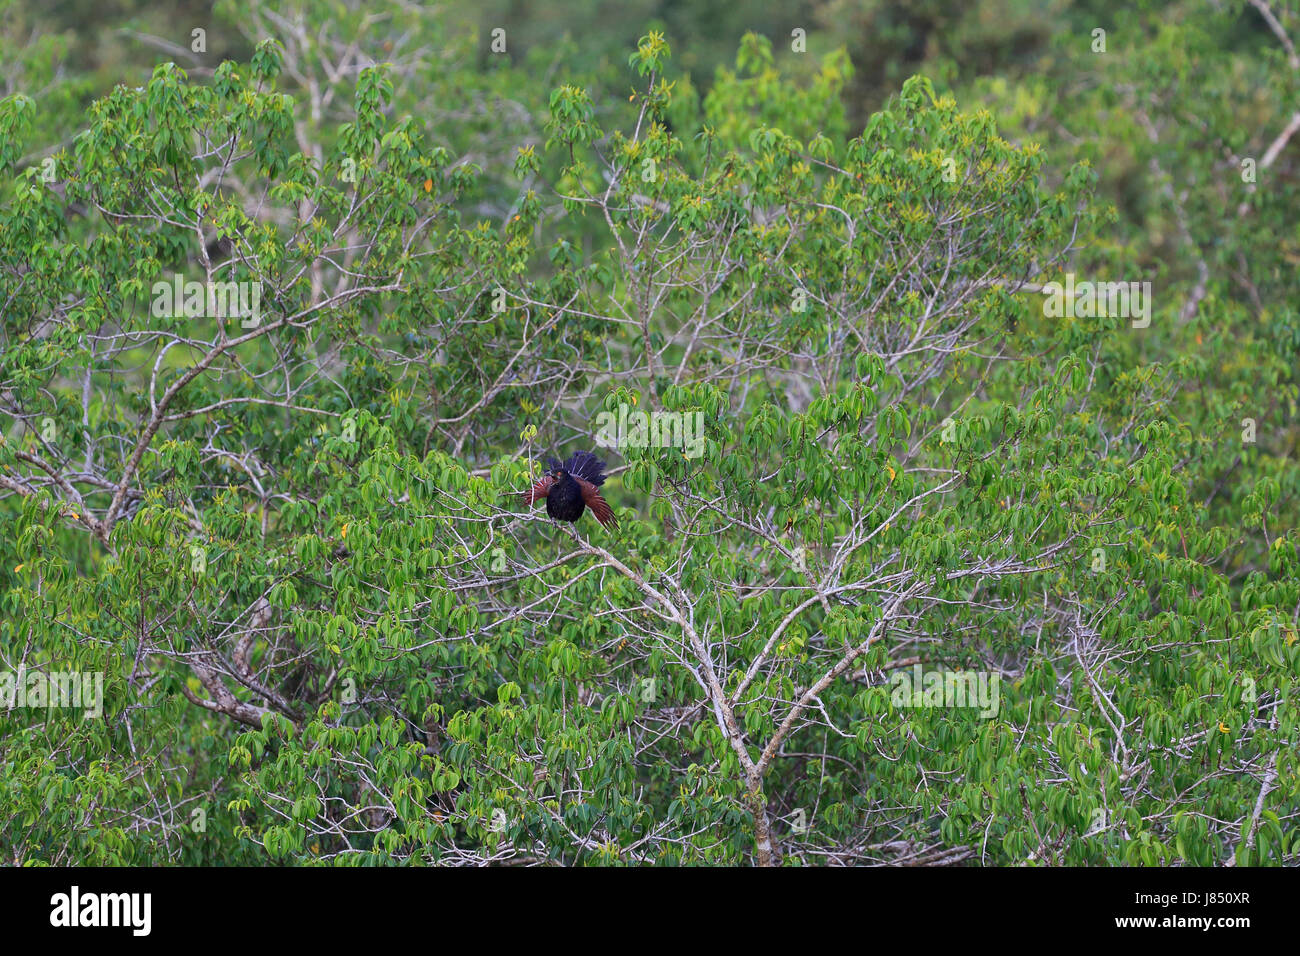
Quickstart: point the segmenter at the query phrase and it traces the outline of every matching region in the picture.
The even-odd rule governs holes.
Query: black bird
[[[588,507],[604,527],[615,527],[617,523],[613,511],[597,489],[605,480],[605,463],[589,452],[578,451],[562,464],[553,458],[548,459],[551,471],[536,482],[530,490],[520,493],[526,507],[545,497],[548,516],[558,520],[576,522]]]

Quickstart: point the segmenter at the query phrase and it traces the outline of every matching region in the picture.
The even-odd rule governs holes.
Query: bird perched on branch
[[[530,490],[520,493],[526,507],[544,498],[548,515],[557,520],[576,522],[588,507],[603,526],[614,527],[618,523],[611,508],[597,489],[605,480],[605,463],[589,452],[578,451],[562,464],[553,458],[548,459],[551,470],[534,484]]]

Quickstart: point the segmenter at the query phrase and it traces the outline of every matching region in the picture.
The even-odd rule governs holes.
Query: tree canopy
[[[550,3],[472,21],[395,2],[282,5],[226,0],[201,52],[185,18],[132,67],[58,68],[77,35],[18,24],[0,45],[0,689],[0,814],[0,849],[16,864],[660,864],[1273,865],[1297,862],[1300,569],[1297,444],[1300,20],[1266,4],[1044,4],[983,0],[961,17],[928,3],[824,2],[764,15],[731,49],[689,38],[700,23],[618,23],[589,44],[536,28]],[[547,459],[581,449],[605,458],[618,529],[560,524],[518,502]],[[1012,28],[1015,16],[1048,6],[1054,28]],[[99,694],[55,707],[61,677]],[[676,27],[695,70],[675,65]]]

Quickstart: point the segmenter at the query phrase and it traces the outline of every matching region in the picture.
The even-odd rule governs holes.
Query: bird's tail
[[[603,484],[605,477],[604,473],[605,462],[599,459],[591,452],[577,451],[564,464],[564,470],[570,474],[583,479],[597,486]]]

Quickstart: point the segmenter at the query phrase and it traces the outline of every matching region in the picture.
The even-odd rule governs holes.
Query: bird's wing
[[[548,474],[540,478],[529,490],[519,493],[525,506],[530,506],[546,497],[556,480],[554,475]]]
[[[610,505],[604,500],[596,486],[587,480],[575,476],[574,479],[579,485],[584,503],[588,507],[599,522],[606,527],[613,527],[618,524]]]

